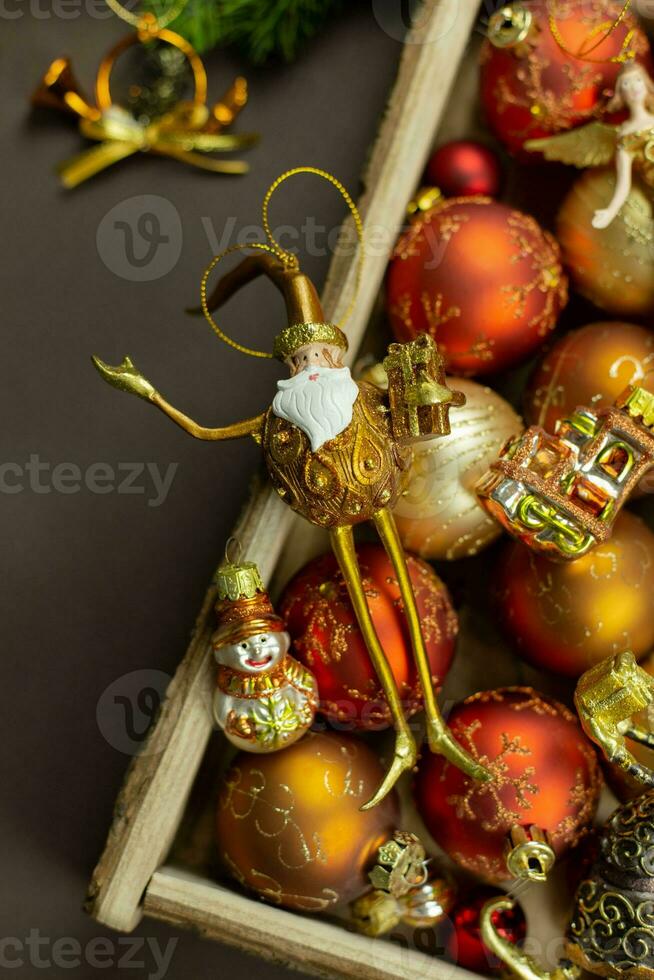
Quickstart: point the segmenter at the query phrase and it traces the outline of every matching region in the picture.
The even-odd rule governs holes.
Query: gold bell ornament
[[[190,43],[166,26],[180,13],[187,0],[180,0],[158,19],[152,13],[134,14],[115,0],[105,0],[111,10],[136,29],[115,45],[101,61],[95,84],[95,104],[83,95],[67,58],[59,58],[52,62],[32,98],[32,105],[47,108],[55,108],[77,117],[81,134],[98,144],[61,163],[57,168],[62,184],[70,190],[115,163],[140,152],[162,155],[213,173],[242,174],[249,170],[244,161],[217,159],[210,154],[245,148],[254,144],[258,138],[255,134],[232,135],[225,132],[247,102],[247,84],[245,78],[237,77],[223,99],[211,106],[207,104],[207,76],[202,60]],[[137,44],[148,46],[154,42],[164,42],[183,54],[191,70],[194,86],[193,99],[178,102],[163,115],[142,120],[114,101],[111,91],[111,80],[115,64],[120,55]]]
[[[392,761],[384,780],[365,807],[375,806],[387,795],[403,772],[412,770],[417,760],[417,747],[404,713],[400,693],[372,620],[355,551],[353,529],[357,524],[372,521],[391,561],[399,585],[407,626],[424,697],[429,747],[477,779],[488,779],[488,772],[468,754],[449,731],[437,705],[426,648],[406,560],[391,511],[401,491],[401,477],[408,461],[408,447],[414,440],[448,432],[447,409],[458,400],[444,383],[432,340],[409,344],[402,355],[396,348],[389,356],[397,361],[397,376],[388,395],[368,383],[356,383],[343,359],[349,345],[342,326],[326,320],[313,283],[301,271],[296,256],[283,250],[271,235],[267,211],[271,195],[287,178],[299,173],[317,174],[341,192],[352,214],[360,244],[358,277],[361,273],[363,228],[359,212],[344,187],[332,175],[308,166],[286,172],[274,182],[264,199],[262,220],[268,241],[252,246],[257,251],[219,281],[211,297],[207,296],[208,277],[226,252],[214,258],[205,273],[201,284],[202,310],[217,336],[243,353],[262,358],[276,357],[288,367],[290,378],[279,381],[272,404],[255,417],[225,427],[211,428],[199,425],[170,404],[127,358],[115,368],[94,357],[94,364],[107,383],[149,401],[193,437],[212,441],[251,436],[262,448],[270,480],[283,501],[312,524],[327,529],[364,639],[391,711],[397,735]],[[283,293],[289,323],[276,338],[271,351],[249,349],[227,337],[211,314],[240,288],[263,273]]]
[[[312,725],[318,704],[317,684],[311,672],[289,654],[290,638],[283,622],[275,613],[255,563],[232,562],[227,556],[216,575],[218,628],[212,636],[212,647],[218,667],[217,684],[213,699],[213,718],[231,743],[243,750],[258,753],[272,752],[287,747],[300,738]]]
[[[352,921],[357,931],[373,937],[377,937],[388,933],[401,923],[414,928],[433,927],[445,917],[454,905],[456,893],[450,877],[429,866],[431,862],[419,838],[414,834],[397,831],[393,837],[378,849],[377,862],[368,875],[373,889],[353,902],[350,907]]]

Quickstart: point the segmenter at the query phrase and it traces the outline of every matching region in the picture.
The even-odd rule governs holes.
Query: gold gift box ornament
[[[615,518],[635,487],[654,463],[654,396],[644,388],[629,386],[616,400],[613,406],[597,412],[581,407],[558,424],[555,436],[534,425],[505,446],[499,458],[477,484],[476,491],[482,505],[508,532],[534,550],[560,560],[576,560],[610,537]]]
[[[96,144],[57,166],[62,185],[70,190],[117,162],[141,152],[165,156],[213,173],[242,174],[249,170],[248,164],[239,160],[219,160],[210,154],[246,148],[257,142],[257,134],[228,134],[223,131],[231,125],[248,101],[247,81],[241,77],[236,78],[222,100],[211,106],[207,105],[207,76],[202,60],[190,43],[164,26],[178,15],[186,1],[171,8],[165,16],[158,19],[150,13],[135,16],[113,0],[106,0],[111,9],[135,28],[135,32],[121,39],[104,57],[97,72],[94,105],[83,93],[75,78],[69,59],[59,58],[52,62],[32,97],[32,104],[37,107],[56,109],[77,117],[81,134]],[[183,53],[190,67],[194,83],[193,99],[180,101],[168,112],[151,120],[142,122],[112,99],[110,83],[115,63],[122,53],[136,44],[149,44],[155,41],[165,42]]]

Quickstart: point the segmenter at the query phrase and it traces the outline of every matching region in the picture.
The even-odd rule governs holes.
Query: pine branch
[[[290,61],[294,59],[305,42],[317,34],[331,13],[342,4],[342,0],[190,0],[180,16],[172,23],[171,28],[186,37],[195,48],[202,53],[218,45],[233,45],[239,48],[253,64],[261,64],[274,58]],[[162,13],[173,0],[145,0],[145,6],[155,14]]]

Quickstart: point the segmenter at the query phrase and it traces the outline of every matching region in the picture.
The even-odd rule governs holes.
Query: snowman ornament
[[[290,638],[283,622],[276,614],[254,563],[234,564],[227,560],[216,574],[218,597],[216,608],[218,627],[212,638],[213,653],[218,666],[217,683],[213,698],[213,718],[231,743],[241,750],[256,753],[274,752],[293,744],[312,726],[318,704],[317,686],[314,675],[289,654]]]

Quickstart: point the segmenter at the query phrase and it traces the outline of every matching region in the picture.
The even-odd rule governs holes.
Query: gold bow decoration
[[[207,171],[226,174],[243,174],[249,169],[248,164],[239,160],[219,160],[207,155],[213,152],[223,152],[251,146],[258,140],[255,134],[235,135],[212,131],[207,125],[211,116],[207,107],[188,102],[178,104],[171,112],[144,126],[123,108],[115,105],[103,111],[96,120],[80,118],[80,131],[86,138],[97,141],[99,145],[88,148],[56,167],[65,188],[71,189],[113,164],[139,152],[154,153],[170,157]]]
[[[209,108],[206,101],[206,75],[201,58],[188,42],[175,32],[165,29],[150,14],[139,19],[136,32],[120,41],[102,60],[96,80],[96,105],[92,104],[82,93],[75,79],[68,59],[58,59],[50,65],[32,99],[32,104],[39,107],[56,108],[78,118],[81,135],[98,143],[59,165],[57,169],[64,187],[71,189],[115,163],[139,152],[155,153],[213,173],[242,174],[249,170],[248,164],[240,160],[219,160],[210,154],[249,148],[258,141],[258,134],[230,134],[224,132],[247,103],[248,91],[246,79],[237,77],[223,99]],[[192,71],[195,88],[193,100],[178,102],[168,113],[143,123],[124,108],[113,102],[109,86],[112,69],[119,54],[136,43],[146,44],[156,40],[170,44],[184,54]]]

